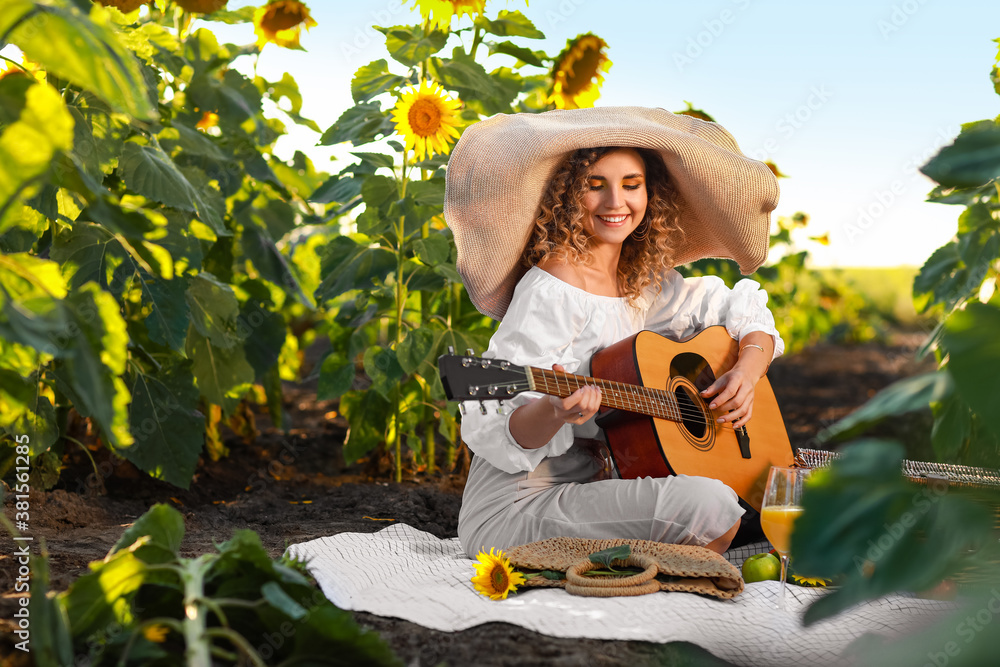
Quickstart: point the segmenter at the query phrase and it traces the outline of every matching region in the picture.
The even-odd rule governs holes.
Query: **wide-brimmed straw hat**
[[[674,249],[676,265],[710,257],[734,259],[744,275],[754,272],[766,259],[769,245],[770,213],[776,207],[779,193],[777,180],[767,165],[744,155],[731,135],[721,125],[660,109],[636,107],[603,107],[539,113],[500,114],[476,123],[466,129],[451,155],[447,170],[444,214],[458,248],[458,268],[473,303],[484,314],[499,320],[507,310],[514,288],[525,271],[519,260],[529,239],[544,189],[565,156],[575,149],[608,146],[647,148],[658,151],[679,194],[680,226],[685,234],[683,247]]]

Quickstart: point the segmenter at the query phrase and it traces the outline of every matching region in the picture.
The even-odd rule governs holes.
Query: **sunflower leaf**
[[[589,558],[592,563],[603,565],[606,569],[615,570],[612,566],[612,561],[617,560],[623,560],[627,558],[631,555],[631,547],[627,543],[616,547],[611,547],[597,552],[590,555]]]
[[[351,92],[355,103],[367,102],[378,95],[393,90],[406,82],[406,78],[389,72],[386,60],[380,59],[361,67],[357,70],[351,83]]]
[[[524,37],[534,39],[545,39],[545,34],[538,30],[526,16],[519,11],[511,11],[501,10],[496,20],[491,20],[482,15],[475,19],[475,26],[490,34],[505,37]]]
[[[402,64],[411,67],[415,66],[440,50],[444,47],[449,33],[440,31],[432,31],[426,34],[421,26],[397,26],[385,28],[376,26],[374,28],[386,35],[386,47],[393,59]]]

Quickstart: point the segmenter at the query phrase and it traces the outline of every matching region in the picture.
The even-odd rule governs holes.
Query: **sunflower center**
[[[490,575],[496,591],[503,591],[507,589],[509,585],[508,575],[506,570],[502,565],[498,565],[493,568]]]
[[[593,80],[596,76],[601,62],[601,54],[599,49],[595,48],[586,48],[581,56],[572,64],[572,74],[567,74],[565,89],[566,93],[572,95],[587,87]]]
[[[268,15],[262,20],[262,25],[275,32],[290,29],[301,23],[305,18],[302,5],[297,2],[278,5],[272,9],[269,9]]]
[[[414,134],[423,137],[433,136],[441,128],[441,112],[439,107],[432,101],[424,99],[418,99],[412,105],[407,114],[407,119]]]

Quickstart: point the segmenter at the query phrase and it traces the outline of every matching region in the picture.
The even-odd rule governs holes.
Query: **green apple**
[[[750,583],[769,580],[778,580],[780,576],[781,567],[779,558],[771,553],[761,553],[748,557],[744,562],[742,568],[742,575],[745,582]]]

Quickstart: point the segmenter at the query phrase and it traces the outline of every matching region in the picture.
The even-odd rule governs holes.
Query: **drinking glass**
[[[802,514],[801,497],[804,482],[812,469],[806,468],[773,466],[769,471],[760,518],[762,530],[780,556],[781,565],[779,598],[776,607],[785,610],[785,592],[790,541],[794,522]]]

